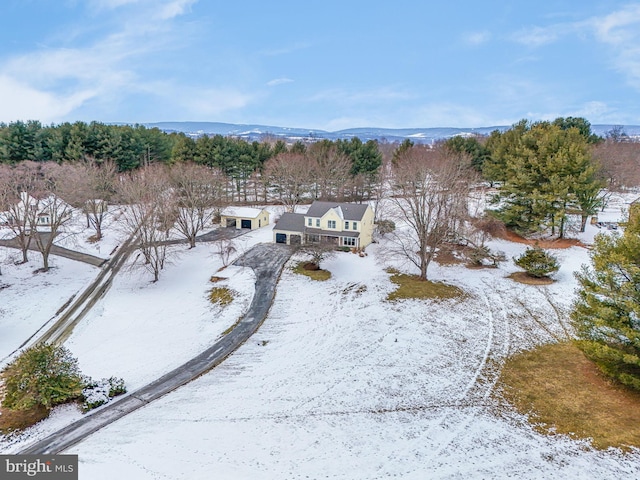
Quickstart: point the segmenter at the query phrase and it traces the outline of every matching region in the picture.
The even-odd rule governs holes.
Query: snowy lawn
[[[389,280],[384,244],[369,247],[367,258],[342,252],[322,265],[333,274],[327,282],[316,282],[285,268],[270,315],[256,335],[216,369],[172,393],[100,431],[67,452],[80,455],[80,478],[96,480],[116,477],[138,479],[238,479],[329,478],[356,479],[397,478],[635,478],[640,476],[640,455],[593,451],[586,442],[537,434],[524,418],[502,405],[493,393],[502,361],[511,353],[565,336],[566,323],[562,312],[570,307],[576,285],[572,272],[588,261],[587,249],[579,247],[555,251],[562,265],[554,284],[544,287],[521,285],[505,277],[518,269],[509,259],[525,251],[525,245],[495,240],[491,249],[505,251],[509,260],[498,269],[469,270],[462,266],[430,266],[429,277],[456,285],[468,294],[461,300],[388,302],[383,300],[394,287]],[[140,275],[120,277],[92,314],[79,325],[67,344],[78,357],[84,372],[95,377],[117,375],[138,386],[197,353],[238,317],[232,305],[220,313],[205,299],[210,275],[229,276],[223,285],[241,293],[237,306],[249,304],[252,293],[251,273],[228,269],[216,274],[217,259],[202,245],[191,251],[182,250],[182,255],[154,285]],[[35,440],[79,415],[67,406],[23,435],[21,441]],[[236,239],[242,251],[256,241],[271,241],[270,227]],[[20,443],[0,442],[0,451],[18,451]],[[585,239],[598,230],[590,224]],[[618,219],[613,206],[606,213]]]
[[[435,268],[429,273],[464,288],[469,295],[465,300],[384,302],[385,295],[393,288],[381,263],[382,250],[374,246],[366,258],[344,253],[325,263],[333,275],[328,282],[316,282],[287,270],[283,275],[270,317],[253,339],[215,370],[170,395],[99,432],[69,451],[80,455],[83,475],[97,479],[119,476],[124,478],[223,479],[339,478],[350,479],[403,478],[621,478],[640,474],[639,456],[593,451],[585,443],[537,434],[522,417],[503,408],[492,396],[499,363],[512,351],[552,338],[548,331],[559,334],[563,331],[545,296],[566,307],[573,281],[569,274],[547,290],[513,283],[504,277],[510,268],[497,270],[468,270],[462,267]],[[545,328],[531,321],[517,300],[527,298],[544,323]],[[563,253],[586,260],[586,250],[576,248]]]
[[[52,318],[55,314],[71,297],[79,292],[99,274],[99,268],[64,258],[52,256],[50,261],[51,269],[46,273],[33,273],[43,266],[38,252],[29,252],[29,262],[25,264],[15,265],[15,261],[21,260],[22,256],[19,250],[0,247],[0,267],[2,271],[0,278],[0,362],[15,350],[33,334]]]
[[[162,272],[158,282],[152,283],[150,274],[140,268],[124,272],[118,276],[106,297],[100,301],[75,329],[66,345],[78,359],[82,372],[95,378],[115,376],[123,378],[129,391],[139,388],[186,362],[210,346],[245,313],[253,297],[255,278],[252,270],[231,265],[219,271],[224,265],[213,244],[201,243],[191,250],[186,244],[170,247],[171,262]],[[248,233],[233,240],[237,250],[231,261],[258,242],[271,238],[271,228]],[[213,287],[226,287],[235,294],[233,302],[223,307],[210,303],[208,293]],[[213,275],[223,279],[214,283],[209,280]]]

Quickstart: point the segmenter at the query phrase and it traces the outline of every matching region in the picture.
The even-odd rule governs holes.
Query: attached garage
[[[274,242],[277,243],[291,245],[300,245],[302,241],[304,229],[304,216],[292,213],[284,213],[277,221],[274,227]]]
[[[302,236],[300,235],[292,234],[291,236],[290,234],[289,243],[291,245],[300,245],[301,243]]]
[[[228,207],[221,212],[221,226],[223,227],[241,229],[248,229],[253,230],[264,226],[269,225],[270,213],[264,209],[248,207]]]

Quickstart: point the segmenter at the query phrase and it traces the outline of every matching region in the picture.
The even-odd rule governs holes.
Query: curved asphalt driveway
[[[273,300],[277,283],[284,265],[292,253],[288,246],[273,244],[258,244],[233,264],[253,268],[256,276],[255,293],[248,311],[241,321],[230,332],[203,353],[148,385],[115,401],[38,442],[24,449],[21,454],[56,454],[78,443],[91,434],[105,426],[170,392],[191,381],[215,367],[244,343],[259,327],[265,319]]]

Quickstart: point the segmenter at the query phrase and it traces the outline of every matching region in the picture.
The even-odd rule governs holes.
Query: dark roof
[[[361,221],[365,213],[368,206],[367,204],[358,204],[334,202],[314,201],[307,211],[306,216],[313,217],[321,217],[329,210],[339,206],[343,212],[344,220],[348,220]]]
[[[274,229],[281,230],[301,232],[304,232],[304,221],[305,217],[303,214],[289,213],[284,213],[277,221],[275,225]]]

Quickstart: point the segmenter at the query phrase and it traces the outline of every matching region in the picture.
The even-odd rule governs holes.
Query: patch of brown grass
[[[7,434],[17,430],[22,430],[33,425],[49,416],[50,411],[43,406],[37,406],[33,408],[25,410],[12,410],[0,407],[0,433]]]
[[[427,280],[421,280],[418,276],[403,274],[393,269],[388,269],[387,272],[391,274],[390,280],[399,287],[387,296],[387,300],[391,301],[405,299],[436,299],[440,300],[463,297],[465,294],[463,290],[458,287],[440,282],[434,282]]]
[[[544,249],[564,249],[576,246],[586,247],[580,240],[571,238],[553,239],[528,239],[508,229],[504,229],[497,237],[513,242],[529,245],[536,245]]]
[[[226,279],[226,277],[215,276],[215,275],[210,277],[210,282],[212,283],[216,283],[218,282]]]
[[[309,262],[299,262],[293,269],[294,272],[298,274],[304,275],[314,280],[319,281],[324,281],[328,280],[331,276],[331,272],[325,270],[319,269],[313,270],[304,267]]]
[[[514,272],[507,277],[519,283],[530,285],[549,285],[556,281],[549,277],[534,277],[530,275],[525,272]]]
[[[233,301],[235,292],[225,287],[217,287],[211,289],[209,293],[209,299],[213,304],[217,304],[223,307],[229,304]]]
[[[435,253],[434,259],[438,264],[443,265],[456,265],[466,263],[465,254],[470,248],[460,245],[453,245],[449,244],[444,246]]]
[[[561,343],[542,346],[534,350],[521,353],[508,360],[501,373],[501,393],[520,413],[529,414],[530,420],[540,432],[567,434],[575,438],[592,439],[593,446],[600,449],[612,447],[627,449],[631,446],[640,447],[640,393],[615,384],[602,375],[595,365],[572,343]]]

